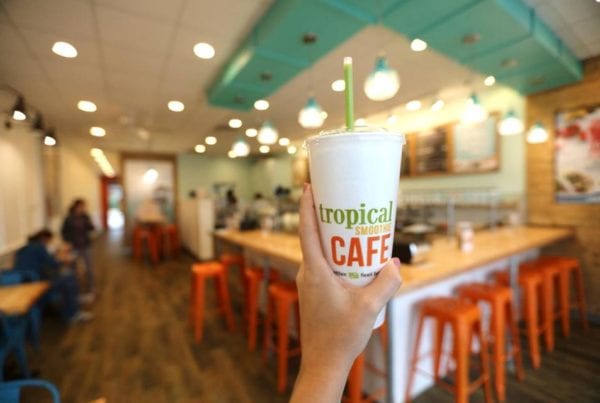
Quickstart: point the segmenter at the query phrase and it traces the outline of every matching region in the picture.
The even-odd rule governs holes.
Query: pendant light
[[[521,134],[524,130],[524,126],[522,121],[518,117],[512,109],[506,115],[503,120],[499,123],[498,128],[500,135],[507,136]]]
[[[385,57],[378,57],[376,61],[374,69],[367,78],[364,85],[364,90],[367,97],[372,100],[377,101],[383,101],[391,99],[398,92],[400,85],[400,80],[397,72],[391,68],[389,66]]]
[[[236,157],[244,157],[248,156],[250,152],[250,148],[247,142],[245,141],[240,137],[232,146],[232,151],[235,153]]]
[[[298,121],[300,125],[304,128],[309,129],[315,129],[320,127],[323,125],[325,118],[321,107],[316,101],[314,97],[310,97],[307,102],[303,109],[300,110],[298,117]]]
[[[56,137],[54,129],[49,129],[46,133],[43,139],[43,143],[47,146],[55,146],[57,143]]]
[[[257,139],[260,144],[269,145],[275,144],[278,139],[278,132],[270,122],[266,120],[263,124],[258,133]]]
[[[462,124],[474,124],[482,122],[487,119],[488,113],[479,101],[479,99],[474,92],[467,101],[465,110],[462,116]]]
[[[537,144],[542,143],[547,141],[549,136],[545,128],[540,122],[536,122],[530,129],[527,134],[526,141],[531,144]]]
[[[25,104],[23,96],[19,96],[15,104],[12,109],[11,113],[12,119],[18,121],[22,121],[26,119],[27,117],[25,109]]]

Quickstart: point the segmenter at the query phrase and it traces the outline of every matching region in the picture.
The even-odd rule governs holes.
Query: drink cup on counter
[[[365,286],[371,282],[391,257],[393,243],[402,150],[405,140],[403,135],[380,129],[363,127],[350,130],[326,132],[308,139],[306,143],[309,159],[310,175],[322,246],[328,262],[337,276],[356,286]],[[380,327],[385,318],[385,308],[377,317],[374,328]]]

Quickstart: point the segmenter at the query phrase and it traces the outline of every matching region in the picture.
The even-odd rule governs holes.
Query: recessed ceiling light
[[[414,38],[411,42],[410,46],[412,50],[416,52],[420,52],[426,50],[428,45],[426,44],[428,43],[423,40],[418,38]]]
[[[77,105],[78,109],[85,112],[94,112],[98,109],[97,108],[96,104],[90,101],[84,100],[80,100]]]
[[[437,99],[431,106],[431,110],[433,111],[437,111],[441,110],[444,107],[445,103],[442,99]]]
[[[290,144],[290,142],[289,138],[283,137],[281,137],[278,141],[279,145],[284,146],[286,146]]]
[[[242,122],[240,119],[234,118],[232,119],[230,119],[228,123],[231,128],[239,128],[242,126]]]
[[[405,106],[407,110],[412,111],[416,111],[420,109],[422,105],[420,101],[418,100],[411,100]]]
[[[60,42],[55,42],[52,47],[52,51],[56,54],[63,57],[68,58],[74,58],[79,54],[74,46],[67,42],[59,41]]]
[[[496,80],[494,76],[492,75],[488,76],[484,79],[484,85],[487,86],[492,86],[495,84]]]
[[[258,99],[260,100],[255,101],[254,106],[255,109],[261,111],[267,110],[268,109],[270,105],[268,101],[263,99]]]
[[[227,156],[228,154],[228,157],[233,159],[237,157],[237,155],[235,151],[233,150],[229,150]]]
[[[217,138],[213,136],[207,136],[205,139],[206,144],[211,145],[213,145],[217,143]]]
[[[193,50],[194,54],[199,58],[204,59],[211,59],[213,58],[215,54],[215,50],[213,46],[207,43],[200,42],[195,45],[194,44]]]
[[[56,140],[54,137],[47,135],[43,138],[44,145],[48,146],[52,146],[56,145]]]
[[[202,144],[197,144],[194,148],[195,152],[198,153],[204,153],[206,150],[206,146]]]
[[[251,137],[256,137],[258,133],[257,129],[253,128],[247,128],[245,132],[246,136]]]
[[[184,110],[185,108],[184,104],[181,102],[176,100],[172,100],[168,102],[168,109],[174,112],[180,112]]]
[[[323,120],[327,119],[328,115],[329,114],[325,111],[321,111],[320,115],[321,115],[322,120]]]
[[[106,131],[102,127],[98,127],[94,126],[95,127],[91,127],[89,132],[90,132],[91,135],[97,137],[103,137],[106,135]]]
[[[344,80],[340,79],[333,81],[331,85],[332,90],[336,92],[340,92],[344,91],[345,87],[345,83]]]
[[[259,152],[265,154],[269,152],[270,151],[270,147],[267,145],[261,145],[259,148]]]
[[[397,116],[393,114],[390,114],[387,119],[387,124],[392,125],[396,124],[398,119],[397,120]]]
[[[290,154],[295,154],[297,152],[297,148],[293,145],[291,145],[287,148],[287,152]]]

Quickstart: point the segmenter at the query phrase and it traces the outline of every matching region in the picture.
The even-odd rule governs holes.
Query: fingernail
[[[305,182],[303,185],[303,193],[305,193],[309,185],[309,184]]]
[[[396,267],[400,267],[401,263],[399,258],[395,257],[393,257],[392,260],[394,264]]]

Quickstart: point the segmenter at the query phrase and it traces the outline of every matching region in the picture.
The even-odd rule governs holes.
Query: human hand
[[[375,320],[379,312],[399,288],[402,282],[399,272],[400,262],[396,257],[386,264],[374,281],[365,287],[359,288],[346,283],[335,275],[325,259],[320,242],[311,186],[306,184],[300,207],[300,233],[303,256],[303,262],[297,276],[300,310],[302,357],[300,374],[292,398],[294,402],[310,401],[315,402],[339,401],[348,372],[354,360],[364,349],[370,337]]]

